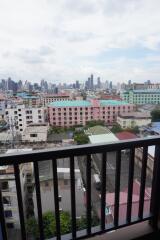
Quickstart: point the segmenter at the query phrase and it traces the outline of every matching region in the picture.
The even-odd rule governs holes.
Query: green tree
[[[86,124],[87,129],[88,128],[93,127],[99,125],[104,126],[105,124],[106,123],[102,120],[93,120],[91,121],[87,121]]]
[[[83,132],[79,132],[75,133],[74,137],[74,141],[77,142],[78,145],[85,144],[87,144],[89,141],[89,139],[87,135]]]
[[[61,212],[60,217],[61,229],[61,233],[64,234],[71,232],[71,218],[69,213],[67,212]]]
[[[122,132],[123,131],[122,127],[118,124],[117,124],[115,125],[111,128],[111,131],[114,133]]]
[[[56,226],[55,217],[53,213],[51,212],[47,212],[43,214],[43,220],[44,232],[45,238],[50,238],[54,236],[55,236],[56,232]]]
[[[160,110],[158,109],[154,109],[151,113],[152,120],[153,122],[160,121]]]
[[[131,132],[137,134],[139,133],[139,128],[140,127],[136,126],[132,128],[126,128],[125,131]]]
[[[36,221],[35,217],[29,217],[31,218],[27,219],[26,224],[26,230],[28,234],[29,235],[33,236],[35,239],[39,239],[39,230],[37,220]]]
[[[77,230],[82,230],[87,228],[87,221],[86,216],[82,216],[78,219],[77,220],[76,222],[77,226]],[[96,215],[93,214],[92,219],[92,227],[100,225],[99,224],[99,220]]]

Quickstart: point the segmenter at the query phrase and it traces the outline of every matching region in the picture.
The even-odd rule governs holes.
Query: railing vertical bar
[[[102,159],[102,164],[101,177],[102,181],[101,192],[101,229],[102,231],[105,230],[105,221],[106,223],[105,215],[106,199],[106,155],[107,157],[106,151],[104,154],[103,152]]]
[[[57,159],[53,159],[52,161],[53,173],[53,180],[54,190],[54,194],[55,210],[56,226],[56,230],[57,240],[60,240],[61,239],[60,226],[60,219],[59,206],[59,202],[58,187],[58,183],[57,168]]]
[[[71,156],[70,159],[70,170],[71,186],[71,207],[72,223],[72,239],[76,239],[76,205],[75,200],[76,202],[75,197],[75,171],[74,156]]]
[[[42,239],[43,240],[44,238],[43,224],[42,211],[41,197],[40,188],[39,172],[38,166],[38,162],[36,162],[38,161],[34,162],[34,168],[35,180],[36,196],[37,201],[38,217],[39,231],[40,235],[40,239]]]
[[[134,169],[134,162],[135,152],[135,148],[131,148],[130,150],[129,165],[129,169],[128,184],[128,192],[127,207],[127,212],[126,217],[127,223],[130,223],[131,221],[131,217],[132,205],[132,201],[133,185]]]
[[[121,150],[118,150],[116,153],[116,166],[115,181],[115,199],[114,214],[114,224],[116,228],[118,226],[119,216],[119,204],[120,188],[120,181],[121,165]]]
[[[7,234],[5,220],[4,209],[3,205],[3,201],[1,189],[1,184],[0,186],[0,222],[2,234],[3,240],[7,240],[8,238],[7,239]]]
[[[144,146],[143,149],[142,163],[141,174],[141,178],[140,193],[139,208],[138,217],[141,219],[143,219],[143,215],[144,201],[145,186],[146,178],[146,172],[147,164],[148,150],[148,146]]]
[[[87,202],[86,200],[87,206],[87,234],[90,235],[91,233],[91,155],[87,155],[86,173],[86,198]]]
[[[19,166],[16,162],[14,165],[14,167],[15,181],[16,185],[17,197],[18,202],[19,214],[20,219],[21,231],[21,235],[23,240],[26,240],[26,234],[25,223],[24,216],[23,203],[22,196],[21,187],[20,178],[19,174],[20,176]]]
[[[153,214],[153,220],[149,223],[153,226],[151,227],[157,228],[158,226],[158,222],[160,206],[159,204],[160,202],[160,169],[160,145],[156,145],[155,148],[154,166],[153,173],[152,187],[151,196],[151,202],[150,209],[152,216]]]

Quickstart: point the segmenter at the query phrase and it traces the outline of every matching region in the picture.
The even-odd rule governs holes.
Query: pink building
[[[129,104],[123,101],[111,100],[102,100],[92,99],[88,101],[86,100],[61,101],[58,101],[50,103],[48,107],[49,117],[49,121],[50,125],[57,126],[65,126],[67,127],[77,125],[85,125],[87,121],[96,120],[102,120],[106,122],[107,123],[111,123],[116,121],[118,114],[125,112],[127,112],[125,113],[131,112],[135,109],[133,104]]]

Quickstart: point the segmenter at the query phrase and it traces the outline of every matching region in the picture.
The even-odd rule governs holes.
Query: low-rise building
[[[119,194],[119,222],[122,223],[126,220],[127,205],[128,193],[128,188],[124,188],[126,189],[122,189]],[[133,187],[132,206],[132,216],[134,217],[138,217],[139,202],[140,188],[140,182],[135,179],[134,178]],[[107,193],[106,196],[106,206],[108,206],[109,211],[112,216],[112,219],[114,219],[115,198],[115,192],[111,193]],[[144,195],[144,205],[143,210],[146,215],[150,212],[150,206],[151,192],[151,188],[149,187],[147,188],[145,188]],[[106,219],[107,221],[107,218]]]
[[[103,100],[91,99],[89,100],[84,100],[78,101],[80,100],[68,101],[60,101],[54,102],[49,104],[48,108],[49,116],[49,121],[50,125],[55,126],[59,126],[66,127],[78,125],[86,125],[87,120],[88,121],[95,120],[102,120],[106,123],[111,123],[116,122],[117,118],[117,117],[120,113],[127,112],[125,113],[131,112],[135,109],[133,104],[129,104],[123,101],[111,100]]]
[[[25,129],[22,135],[22,141],[27,142],[46,142],[47,140],[48,124],[42,123],[31,123],[33,124],[29,124]]]
[[[55,211],[54,202],[54,187],[53,180],[52,165],[52,161],[40,161],[39,164],[40,186],[41,193],[42,211],[44,213],[48,211],[52,211],[53,212]],[[59,207],[61,211],[70,211],[71,207],[71,200],[70,195],[71,197],[70,186],[71,182],[70,181],[70,176],[69,159],[58,159],[57,162],[58,188],[59,187],[58,191],[59,195]],[[84,200],[84,192],[82,180],[80,171],[78,167],[77,161],[75,159],[75,183],[76,205],[76,216],[79,217],[85,214],[86,210],[85,211]],[[34,189],[33,196],[35,216],[37,217],[38,215],[36,200],[36,192]]]
[[[41,97],[41,101],[44,107],[45,106],[46,106],[50,103],[56,101],[65,101],[70,100],[70,95],[68,94],[62,93],[58,93],[56,94],[45,94],[42,96]]]
[[[138,127],[145,126],[151,124],[151,117],[149,113],[145,112],[131,112],[129,113],[120,113],[118,117],[117,118],[117,123],[123,128],[132,128],[136,126],[140,126]]]
[[[137,137],[135,134],[127,131],[123,131],[115,134],[116,136],[119,140],[123,140],[136,139]]]
[[[22,99],[23,103],[26,107],[31,106],[31,107],[40,106],[41,104],[40,97],[38,95],[29,93],[27,92],[19,92],[18,94],[17,92],[17,97],[21,99]]]

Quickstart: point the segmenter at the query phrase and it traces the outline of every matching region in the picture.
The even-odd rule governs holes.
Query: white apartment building
[[[43,107],[35,108],[37,107],[25,107],[25,105],[18,105],[14,107],[8,106],[5,111],[5,119],[10,126],[10,127],[14,129],[18,132],[22,134],[27,126],[32,123],[42,123],[46,122],[47,118],[47,109]]]
[[[0,185],[2,193],[2,198],[4,206],[4,212],[6,224],[7,228],[14,228],[18,229],[20,227],[19,222],[19,216],[17,202],[16,190],[15,181],[14,170],[12,166],[1,166],[0,169]]]

